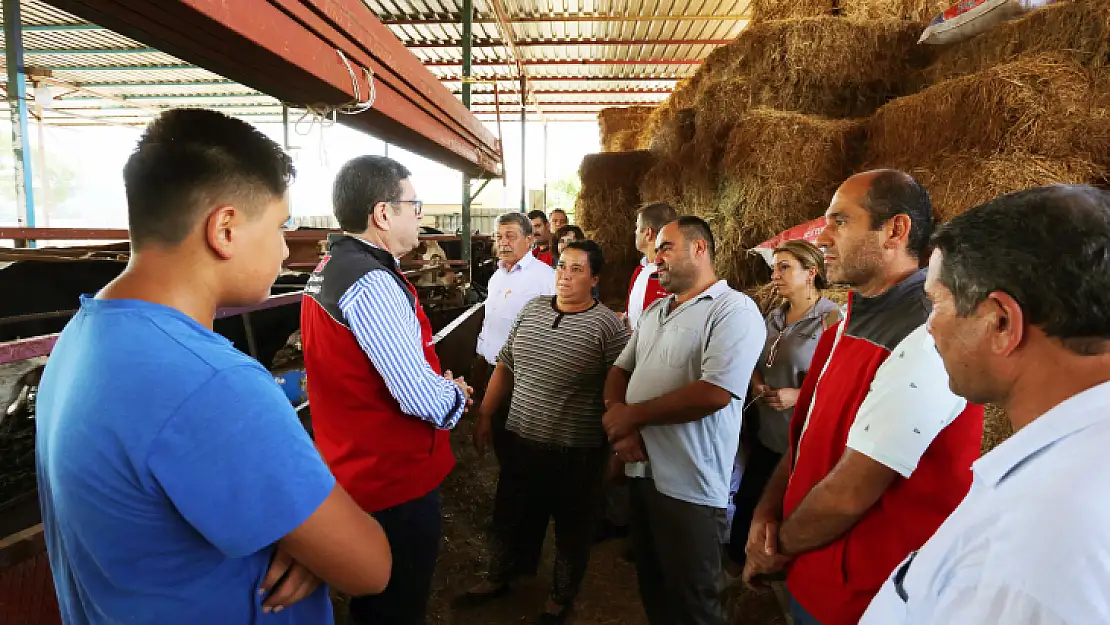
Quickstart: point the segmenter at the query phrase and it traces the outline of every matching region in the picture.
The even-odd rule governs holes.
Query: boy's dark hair
[[[378,202],[395,202],[401,199],[402,190],[401,181],[411,177],[411,173],[405,166],[393,159],[383,156],[369,155],[354,158],[343,165],[338,174],[333,186],[333,213],[343,230],[354,233],[362,233],[367,230],[370,216]],[[394,213],[403,209],[400,205],[393,205]]]
[[[548,222],[548,217],[543,211],[539,210],[533,210],[528,213],[528,219],[541,219],[542,223],[547,224]]]
[[[147,127],[123,169],[132,247],[137,250],[148,244],[177,245],[185,239],[205,210],[221,203],[230,203],[250,212],[266,201],[284,196],[295,174],[292,160],[280,146],[248,123],[211,110],[197,109],[172,109],[161,114]]]

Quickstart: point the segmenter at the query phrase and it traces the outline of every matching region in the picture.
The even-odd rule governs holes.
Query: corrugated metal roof
[[[747,23],[748,0],[475,0],[473,80],[497,82],[504,115],[519,116],[519,60],[529,81],[529,114],[557,119],[591,117],[602,107],[653,104],[665,98],[678,80],[689,76],[720,43],[736,38]],[[280,117],[279,101],[53,7],[40,0],[22,0],[24,46],[28,66],[49,70],[54,78],[87,90],[62,95],[48,119],[65,118],[68,123],[90,123],[73,115],[100,117],[114,123],[143,123],[158,109],[173,106],[209,106],[237,114]],[[461,94],[462,79],[461,23],[456,0],[362,0],[451,90]],[[481,119],[493,119],[493,83],[477,82],[472,85],[474,109]],[[506,19],[504,27],[497,18],[498,11]]]

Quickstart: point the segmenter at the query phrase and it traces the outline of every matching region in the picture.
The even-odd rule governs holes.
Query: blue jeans
[[[794,599],[793,594],[790,597],[790,610],[794,625],[820,625],[820,623],[811,615]]]

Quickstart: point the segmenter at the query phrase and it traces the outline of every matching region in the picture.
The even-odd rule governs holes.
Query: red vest
[[[554,266],[553,246],[549,245],[546,250],[541,252],[538,247],[532,249],[533,257],[549,266]]]
[[[337,241],[309,280],[302,306],[301,327],[312,422],[317,447],[340,484],[366,512],[377,512],[418,498],[437,488],[456,463],[449,444],[449,432],[404,413],[345,322],[337,303],[344,293],[368,271],[388,271],[405,290],[420,324],[425,359],[438,374],[442,370],[432,340],[431,324],[417,300],[415,288],[396,270],[392,256],[349,237]]]
[[[644,299],[642,303],[641,312],[658,299],[669,296],[669,293],[661,286],[657,273],[654,273],[648,277],[647,287],[645,290]],[[629,284],[629,300],[626,307],[626,312],[630,311],[632,307],[631,297],[635,284],[645,267],[642,263],[636,266]]]
[[[983,424],[983,407],[971,404],[935,438],[908,480],[899,476],[853,529],[827,546],[798,556],[789,569],[788,586],[795,599],[822,625],[856,625],[878,590],[902,560],[925,543],[965,497],[972,482],[971,464],[979,457]],[[922,275],[918,274],[883,295],[866,300],[852,293],[845,331],[829,363],[839,324],[828,330],[821,337],[799,395],[791,424],[790,456],[794,461],[782,512],[787,519],[810,491],[829,474],[845,452],[849,430],[878,370],[898,342],[925,321],[929,310],[921,288]],[[801,435],[816,389],[818,400]]]

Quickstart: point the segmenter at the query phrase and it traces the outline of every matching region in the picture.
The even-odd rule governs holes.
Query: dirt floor
[[[537,577],[516,582],[511,595],[480,608],[455,610],[451,600],[480,580],[485,564],[486,533],[497,477],[497,467],[492,457],[479,458],[469,442],[470,423],[463,423],[454,433],[452,441],[459,464],[443,485],[444,537],[428,619],[429,625],[503,625],[531,623],[542,609],[550,586],[552,537],[549,531],[543,564]],[[574,615],[568,622],[574,625],[647,625],[637,592],[634,566],[621,557],[626,548],[625,541],[616,540],[595,547]],[[772,592],[755,593],[736,587],[725,593],[731,625],[785,625],[786,621]],[[341,625],[346,621],[341,599],[336,606],[336,622]]]

